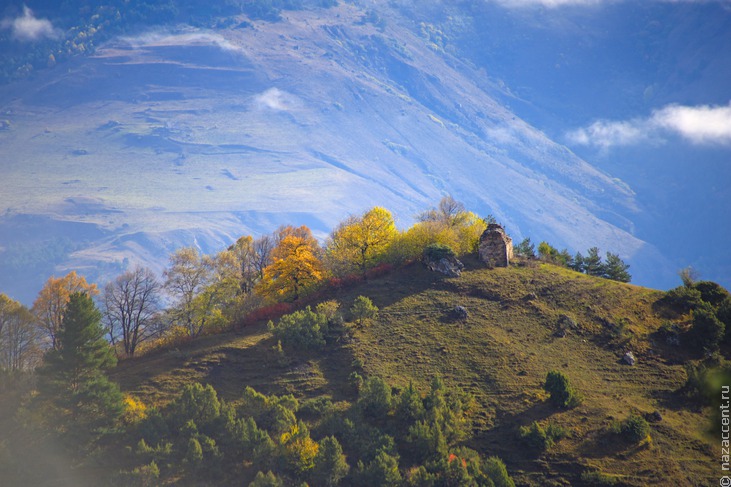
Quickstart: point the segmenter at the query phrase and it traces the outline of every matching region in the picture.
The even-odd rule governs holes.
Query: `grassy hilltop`
[[[413,383],[424,396],[434,375],[442,377],[448,387],[458,387],[474,396],[473,436],[464,443],[484,456],[496,455],[504,460],[517,485],[602,485],[703,485],[713,478],[715,456],[711,441],[704,435],[709,423],[703,410],[689,409],[679,392],[687,377],[677,350],[652,339],[670,311],[657,304],[664,292],[592,277],[547,264],[529,262],[503,269],[487,269],[473,257],[465,258],[466,270],[460,278],[447,278],[415,264],[332,295],[347,310],[357,295],[369,296],[381,311],[369,326],[357,327],[345,322],[346,333],[315,353],[284,349],[285,361],[276,351],[276,341],[262,323],[230,333],[200,338],[183,346],[121,363],[112,373],[112,379],[147,404],[163,405],[177,397],[184,386],[192,381],[212,385],[222,399],[237,404],[246,385],[266,394],[293,394],[303,404],[320,397],[354,404],[358,396],[349,379],[352,371],[366,377],[379,376],[398,391]],[[549,370],[561,370],[584,398],[577,408],[562,410],[551,405],[542,385]],[[613,422],[625,420],[630,414],[647,416],[659,410],[662,420],[651,423],[650,436],[640,443],[628,443],[610,431]],[[518,432],[535,421],[562,427],[566,436],[545,453],[528,448]],[[639,359],[634,366],[625,365],[620,358],[629,350]],[[466,321],[454,319],[453,310],[458,305],[469,311]],[[318,422],[309,424],[317,432]]]

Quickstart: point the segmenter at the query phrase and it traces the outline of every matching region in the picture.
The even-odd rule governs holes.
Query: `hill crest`
[[[302,400],[326,397],[336,401],[355,401],[349,378],[351,372],[381,377],[398,390],[412,383],[424,393],[435,375],[475,396],[478,406],[474,419],[474,438],[467,443],[482,454],[501,456],[516,480],[526,485],[545,485],[546,479],[580,485],[580,473],[591,468],[618,477],[623,485],[665,485],[670,478],[677,485],[699,485],[712,477],[712,449],[702,433],[707,426],[705,414],[686,409],[676,393],[686,376],[682,365],[663,344],[656,343],[653,335],[663,322],[657,303],[663,292],[596,278],[546,264],[525,264],[503,269],[486,269],[471,256],[460,278],[446,278],[416,264],[322,298],[338,300],[346,310],[356,295],[369,296],[380,309],[379,318],[365,328],[350,328],[347,339],[327,346],[320,353],[285,350],[285,362],[276,356],[274,340],[261,324],[229,334],[205,337],[174,350],[122,362],[112,377],[147,403],[164,403],[176,395],[184,382],[197,381],[213,385],[222,397],[235,403],[245,385],[270,394],[291,393]],[[636,450],[615,442],[607,432],[611,421],[635,413],[648,415],[660,410],[663,420],[652,426],[652,446]],[[562,370],[585,397],[581,407],[558,413],[548,405],[541,385],[548,370]],[[537,457],[520,446],[518,427],[549,420],[571,432],[555,449]],[[455,305],[463,306],[470,314],[465,322],[456,321],[452,313]],[[639,358],[635,366],[627,366],[620,358],[629,349]],[[567,316],[572,325],[562,325]]]

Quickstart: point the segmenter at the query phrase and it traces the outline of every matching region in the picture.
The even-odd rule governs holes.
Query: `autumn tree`
[[[475,251],[480,237],[486,227],[485,221],[472,212],[467,211],[462,203],[458,202],[450,196],[445,196],[436,207],[421,213],[417,217],[418,222],[400,236],[394,246],[394,253],[397,260],[418,258],[429,244],[441,244],[450,247],[459,255]]]
[[[39,399],[52,405],[54,426],[65,432],[76,434],[92,431],[96,428],[112,424],[123,411],[122,395],[118,387],[107,379],[104,370],[114,366],[116,362],[116,358],[109,344],[104,338],[104,331],[101,325],[102,316],[89,295],[84,293],[73,293],[69,297],[59,334],[57,336],[57,348],[50,351],[44,356],[44,362],[39,371]]]
[[[324,275],[322,263],[319,257],[320,250],[318,244],[307,227],[299,227],[282,238],[272,252],[272,263],[264,269],[264,275],[258,291],[263,295],[273,300],[296,300],[320,281]]]
[[[33,314],[25,306],[3,294],[0,294],[0,369],[13,372],[32,369],[40,357],[40,334],[35,322]]]
[[[71,295],[79,292],[94,296],[99,294],[96,284],[89,284],[83,276],[79,276],[74,270],[62,278],[50,277],[41,290],[33,305],[32,310],[44,332],[50,340],[52,349],[58,349],[58,336],[60,332],[66,307]]]
[[[275,258],[275,252],[276,248],[281,246],[282,241],[287,237],[293,236],[301,239],[313,248],[317,252],[319,252],[319,245],[311,231],[305,224],[298,227],[295,227],[291,225],[283,225],[276,230],[271,237],[273,246],[271,252],[271,259]]]
[[[198,336],[207,328],[223,325],[226,321],[223,311],[226,305],[235,295],[239,286],[239,273],[238,264],[232,251],[224,251],[213,257],[202,255],[198,250],[191,247],[178,249],[170,258],[170,266],[164,273],[166,280],[164,286],[176,301],[171,313],[175,321],[181,326],[185,327],[190,336]]]
[[[225,326],[232,319],[228,312],[231,304],[239,293],[240,285],[238,262],[231,251],[223,251],[208,259],[210,268],[210,273],[208,283],[197,297],[194,303],[200,325],[197,334],[205,328],[212,328]]]
[[[365,276],[368,270],[384,260],[388,249],[390,245],[398,234],[393,217],[389,211],[380,207],[375,207],[359,216],[351,216],[341,223],[332,233],[327,246],[327,256],[333,268],[341,273],[349,273],[355,270]]]
[[[175,300],[175,306],[171,312],[177,322],[186,328],[192,337],[199,333],[199,325],[196,317],[195,302],[196,298],[208,284],[210,277],[210,262],[206,257],[200,254],[198,250],[192,247],[183,247],[170,256],[169,267],[164,273],[165,280],[164,287]]]
[[[264,235],[256,239],[249,235],[241,237],[228,249],[232,252],[235,257],[239,267],[241,292],[244,294],[249,294],[253,291],[255,286],[263,278],[263,271],[267,266],[271,264],[271,256],[274,246],[275,238],[271,235]]]
[[[120,339],[127,357],[132,357],[139,343],[148,339],[152,334],[154,320],[160,309],[160,297],[161,285],[152,271],[147,268],[138,267],[119,276],[105,287],[103,298],[103,311],[104,317],[112,344],[116,344]]]

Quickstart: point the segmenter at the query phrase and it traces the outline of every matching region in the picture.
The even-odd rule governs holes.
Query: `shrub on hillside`
[[[552,448],[556,442],[565,437],[566,433],[564,429],[550,422],[545,428],[536,421],[529,426],[524,426],[520,428],[520,438],[531,448],[540,451],[546,451]]]
[[[370,269],[366,273],[366,278],[371,279],[381,277],[393,271],[395,267],[393,264],[387,263],[382,263]]]
[[[568,377],[560,371],[553,371],[548,372],[544,385],[544,389],[550,393],[550,399],[552,403],[558,407],[565,408],[572,408],[578,406],[582,401],[581,395],[570,385]]]
[[[496,487],[515,487],[515,484],[508,474],[506,466],[500,458],[494,456],[486,459],[483,463],[482,469],[492,481]]]
[[[355,299],[350,311],[351,315],[358,325],[361,326],[369,320],[374,319],[377,315],[379,310],[368,297],[363,296],[359,296]]]
[[[725,299],[729,297],[729,293],[723,286],[711,281],[699,281],[692,285],[694,289],[700,292],[701,299],[715,307],[718,307]]]
[[[456,255],[452,248],[446,245],[439,243],[432,243],[427,246],[424,250],[423,255],[424,260],[431,261],[438,261],[444,258],[448,258],[455,257]]]
[[[281,395],[283,396],[271,395],[268,396],[256,391],[252,387],[247,386],[244,391],[241,402],[238,408],[238,413],[243,417],[249,417],[254,419],[256,423],[267,429],[276,433],[281,433],[290,429],[292,425],[296,424],[296,419],[295,414],[299,408],[299,403],[295,397],[291,395]]]
[[[303,349],[313,349],[321,347],[325,344],[325,334],[328,328],[328,319],[324,314],[313,312],[309,306],[303,310],[300,310],[290,314],[282,316],[275,325],[271,320],[268,324],[268,328],[278,340],[281,340],[283,345]]]
[[[320,303],[316,305],[315,309],[316,313],[322,315],[326,318],[328,325],[332,326],[336,326],[341,325],[343,319],[342,314],[340,310],[340,303],[336,300],[329,300]]]
[[[700,291],[692,287],[680,286],[666,292],[664,297],[661,300],[663,303],[680,312],[688,312],[700,305],[702,301],[702,296]]]
[[[270,471],[265,474],[263,472],[259,471],[254,479],[247,487],[284,487],[284,482],[280,478]]]
[[[292,311],[293,306],[289,303],[276,303],[259,308],[253,311],[246,316],[243,321],[243,325],[252,325],[262,321],[268,321],[280,318],[282,316]]]
[[[587,485],[600,487],[609,486],[613,486],[617,485],[619,481],[618,481],[617,477],[609,475],[604,473],[599,470],[592,470],[583,472],[580,477],[581,481]]]
[[[691,329],[687,332],[686,337],[689,343],[698,350],[713,351],[718,349],[720,343],[724,336],[725,326],[717,317],[714,308],[709,304],[704,302],[692,311],[692,315],[693,323]]]
[[[619,435],[627,441],[634,444],[639,443],[646,439],[650,434],[650,427],[647,421],[642,416],[634,414],[631,414],[627,419],[621,422],[615,422],[611,428],[612,432]]]

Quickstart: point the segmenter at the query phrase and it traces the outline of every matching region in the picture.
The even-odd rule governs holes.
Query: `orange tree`
[[[319,283],[324,278],[324,270],[319,256],[320,250],[316,241],[308,230],[306,235],[292,233],[283,237],[272,252],[272,263],[264,269],[263,278],[258,287],[258,291],[267,298],[278,301],[291,300],[296,300]]]

